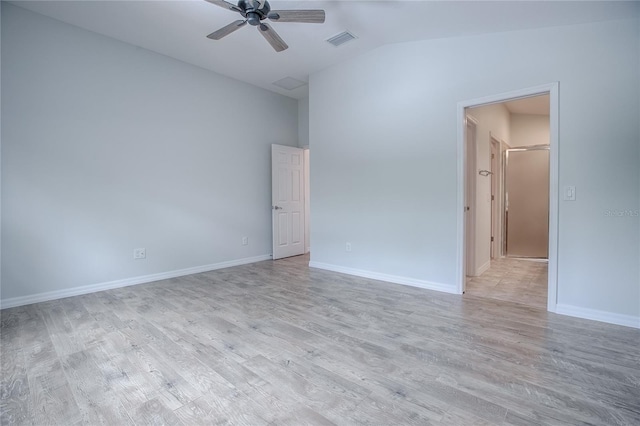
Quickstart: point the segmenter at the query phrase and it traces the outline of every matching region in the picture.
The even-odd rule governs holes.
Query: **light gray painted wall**
[[[305,181],[305,244],[305,253],[309,252],[310,248],[310,173],[309,174],[310,166],[309,133],[309,98],[307,97],[298,100],[298,147],[305,148],[304,158],[305,160],[305,171],[304,175]]]
[[[559,81],[560,115],[559,184],[577,187],[577,201],[559,203],[559,245],[558,302],[564,305],[634,318],[640,317],[638,217],[607,217],[607,209],[639,210],[639,138],[639,19],[630,20],[388,45],[310,76],[310,143],[313,147],[312,187],[313,191],[312,262],[451,285],[455,288],[456,266],[457,126],[456,107],[458,102]],[[352,241],[352,253],[345,253],[345,241]],[[478,63],[491,63],[492,67],[469,67]]]
[[[511,114],[511,145],[515,147],[537,145],[548,145],[550,142],[550,123],[549,116],[545,115],[525,114]]]
[[[0,225],[2,222],[2,198],[1,194],[2,190],[2,178],[3,174],[2,167],[2,120],[0,115]],[[2,81],[2,53],[1,55],[2,47],[1,37],[2,31],[2,7],[0,7],[0,82]],[[0,244],[0,300],[2,300],[2,275],[1,271],[2,259],[2,247],[1,243]],[[0,226],[0,242],[1,242],[2,238],[2,226]],[[1,89],[2,85],[0,84],[0,99],[2,99],[2,91]],[[1,105],[0,108],[1,111]]]
[[[298,100],[298,147],[305,148],[309,146],[309,98],[307,97]]]
[[[297,101],[24,10],[2,2],[2,299],[6,299],[271,254],[271,221],[270,144],[297,145]],[[135,247],[147,248],[147,260],[132,260]],[[246,125],[246,116],[261,116],[258,129]],[[241,246],[241,236],[249,236],[249,246]]]

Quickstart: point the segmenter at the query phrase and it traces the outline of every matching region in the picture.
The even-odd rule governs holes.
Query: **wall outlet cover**
[[[134,253],[133,254],[134,259],[146,259],[146,249],[144,248],[136,248],[138,249],[134,249]]]

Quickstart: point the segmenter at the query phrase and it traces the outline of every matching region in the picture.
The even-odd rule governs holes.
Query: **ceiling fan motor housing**
[[[260,23],[260,21],[266,19],[270,11],[270,6],[267,1],[261,2],[257,0],[239,0],[238,7],[245,12],[245,16],[249,24],[253,26],[258,26]]]
[[[237,5],[225,0],[205,0],[208,2],[220,7],[240,14],[245,20],[237,20],[207,35],[207,38],[214,40],[219,40],[243,27],[248,23],[252,26],[257,27],[258,31],[266,40],[276,52],[282,52],[288,48],[287,44],[267,22],[261,22],[267,19],[277,22],[320,23],[325,23],[325,11],[320,9],[314,10],[282,10],[272,11],[268,1],[266,0],[238,0]]]

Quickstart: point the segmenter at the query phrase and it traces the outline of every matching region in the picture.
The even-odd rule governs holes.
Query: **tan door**
[[[505,252],[508,257],[548,258],[549,210],[549,148],[539,148],[510,149],[506,151],[505,162],[505,201],[506,243]]]

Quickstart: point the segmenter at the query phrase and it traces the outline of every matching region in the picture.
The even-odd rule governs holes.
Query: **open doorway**
[[[557,289],[556,273],[557,209],[557,84],[536,88],[459,103],[459,145],[464,154],[459,166],[462,170],[463,213],[461,239],[462,251],[460,285],[461,291],[479,296],[512,301],[543,309],[555,311]],[[468,116],[473,116],[475,124],[475,146],[469,150]],[[476,202],[468,203],[474,197]],[[471,255],[473,262],[467,261]]]
[[[475,193],[475,202],[470,210],[476,214],[470,219],[475,221],[467,237],[467,250],[475,250],[472,256],[480,267],[467,269],[466,292],[477,296],[512,301],[545,310],[547,303],[547,275],[549,196],[549,95],[540,95],[521,99],[467,108],[467,116],[473,115],[477,128],[475,132],[475,149],[467,148],[468,176],[478,176],[474,185],[468,185],[467,193]],[[502,181],[501,188],[496,187],[498,180]],[[474,155],[477,169],[472,166]],[[467,141],[471,135],[468,130]]]

